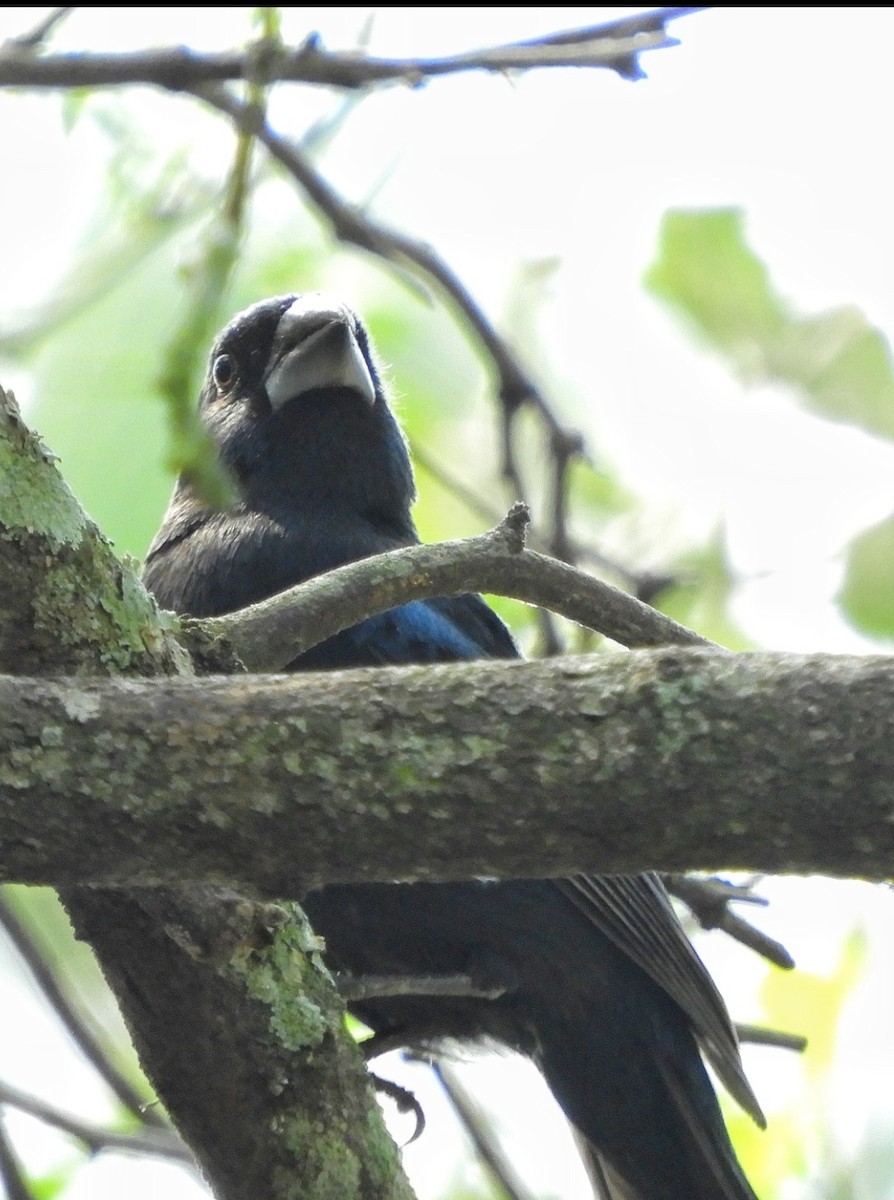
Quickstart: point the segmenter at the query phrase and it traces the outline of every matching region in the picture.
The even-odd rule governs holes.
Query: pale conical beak
[[[349,310],[337,303],[326,303],[321,296],[309,295],[298,298],[280,319],[272,348],[271,363],[264,380],[270,404],[276,411],[289,401],[316,389],[345,388],[355,392],[366,403],[372,406],[376,398],[375,385],[368,365],[353,330],[353,320]]]

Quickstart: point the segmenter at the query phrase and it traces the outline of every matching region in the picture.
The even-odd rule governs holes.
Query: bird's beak
[[[279,321],[271,353],[271,363],[264,380],[270,404],[275,411],[291,400],[317,389],[346,388],[354,392],[371,407],[376,401],[376,390],[369,366],[354,333],[351,313],[340,304],[324,302],[320,296],[306,295],[297,299]]]

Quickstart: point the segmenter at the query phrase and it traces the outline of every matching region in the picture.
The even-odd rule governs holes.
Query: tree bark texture
[[[611,871],[736,868],[887,878],[894,863],[894,663],[887,657],[810,657],[673,649],[513,664],[493,663],[295,676],[138,680],[44,680],[0,678],[0,827],[6,879],[71,885],[80,882],[237,881],[278,897],[327,881],[549,875],[584,869]]]
[[[63,898],[78,933],[90,942],[120,1003],[146,1071],[176,1125],[192,1147],[219,1200],[408,1200],[410,1189],[370,1088],[360,1052],[344,1027],[342,1006],[299,909],[261,904],[230,889],[178,887],[190,873],[167,877],[169,888],[112,889],[83,886],[88,877],[72,871],[64,881]],[[8,672],[0,719],[29,694],[26,672],[48,677],[66,676],[76,695],[111,676],[168,676],[191,673],[190,657],[175,639],[176,620],[158,611],[129,564],[120,563],[58,474],[52,453],[25,426],[12,396],[0,389],[0,669]],[[9,838],[0,831],[0,859],[10,865],[19,850],[34,846],[39,825],[59,796],[47,776],[19,797],[38,806]],[[100,831],[82,829],[78,810],[67,806],[50,821],[58,833],[67,825],[70,863]],[[10,742],[0,753],[0,772],[10,781],[20,754]],[[123,763],[128,751],[93,729],[113,760]],[[134,885],[137,874],[121,871],[115,881]],[[102,789],[110,803],[115,785],[110,775]],[[130,818],[111,822],[123,834]]]

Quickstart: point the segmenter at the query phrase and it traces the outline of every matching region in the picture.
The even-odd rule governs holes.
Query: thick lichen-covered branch
[[[186,669],[187,656],[171,634],[171,623],[162,619],[131,568],[117,560],[111,547],[90,521],[56,469],[54,456],[24,424],[13,396],[0,388],[0,669],[12,674],[173,673]]]
[[[894,861],[894,659],[739,655],[677,649],[525,663],[486,663],[303,676],[109,681],[0,680],[0,751],[8,765],[0,778],[0,838],[9,846],[3,866],[9,877],[34,881],[213,879],[251,883],[270,895],[297,895],[301,887],[331,880],[548,875],[586,869],[603,871],[731,867],[886,878]]]
[[[369,1088],[362,1059],[343,1025],[341,1001],[317,960],[316,947],[296,909],[269,906],[230,890],[181,887],[186,876],[166,878],[169,888],[114,890],[81,886],[88,878],[75,868],[56,881],[77,931],[92,945],[125,1013],[143,1064],[159,1096],[205,1170],[219,1200],[294,1200],[403,1200],[411,1194]],[[118,562],[60,477],[51,454],[25,426],[11,396],[0,391],[0,661],[7,695],[24,700],[30,691],[26,673],[42,674],[40,685],[61,689],[84,716],[77,699],[96,682],[125,689],[138,677],[188,674],[192,664],[174,637],[175,622],[161,615],[129,566]],[[23,725],[0,752],[0,772],[16,793],[4,807],[6,814],[40,796],[39,807],[55,793],[50,763],[41,783],[19,790]],[[19,850],[43,840],[38,811],[21,812],[17,829],[0,832],[3,860],[13,862]],[[89,834],[66,799],[69,865],[73,868]],[[114,751],[112,730],[94,730],[96,741],[123,765],[127,747]],[[112,825],[123,835],[137,792],[130,792]],[[45,724],[39,739],[49,747],[62,729]],[[138,875],[120,875],[118,883],[135,886]]]
[[[255,1200],[259,1195],[284,1200],[383,1200],[412,1200],[392,1144],[381,1120],[367,1076],[358,1068],[359,1052],[343,1031],[343,1008],[321,959],[319,944],[296,906],[257,904],[231,889],[208,887],[96,893],[87,911],[80,903],[74,910],[75,929],[97,949],[129,1024],[142,1061],[219,1196],[231,1200]]]

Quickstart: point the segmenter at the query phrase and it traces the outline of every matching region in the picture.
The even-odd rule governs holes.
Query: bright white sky
[[[341,190],[360,201],[374,194],[376,211],[392,223],[429,238],[496,317],[521,260],[558,259],[538,317],[538,334],[560,402],[654,508],[656,539],[706,534],[723,516],[736,569],[745,579],[737,614],[754,639],[776,648],[830,650],[866,648],[833,607],[842,547],[854,533],[894,509],[894,450],[855,431],[804,416],[790,397],[768,388],[745,393],[720,363],[694,349],[638,282],[654,254],[660,217],[669,207],[735,205],[745,209],[751,246],[768,262],[778,288],[806,313],[853,302],[886,332],[894,331],[894,181],[888,133],[894,98],[890,61],[892,8],[726,8],[682,18],[671,27],[682,46],[642,57],[649,79],[632,86],[605,72],[542,72],[518,79],[447,78],[414,93],[397,88],[360,104],[327,154],[325,167]],[[67,143],[49,106],[23,99],[0,109],[0,318],[51,290],[95,198],[88,138]],[[486,8],[376,9],[370,48],[383,55],[439,54],[599,21],[632,9]],[[238,10],[174,8],[78,9],[60,34],[59,45],[112,50],[178,42],[207,48],[235,45],[245,34]],[[854,919],[844,891],[810,893],[810,921],[780,933],[808,968],[828,966],[829,948]],[[889,1079],[890,1046],[850,1069],[847,1137],[857,1141]],[[369,9],[291,9],[295,35],[317,28],[332,48],[354,44]],[[202,128],[209,163],[220,147],[184,104],[163,103],[154,118],[175,139]],[[39,9],[8,8],[0,12],[0,39],[31,26]],[[293,121],[297,92],[282,90],[273,120]],[[874,979],[879,986],[892,965],[877,948]],[[78,1185],[72,1196],[100,1195],[96,1180]],[[0,1056],[0,1076],[17,1050],[9,1045]],[[869,1013],[878,995],[868,990],[859,1012]],[[117,1194],[138,1195],[119,1180]]]

